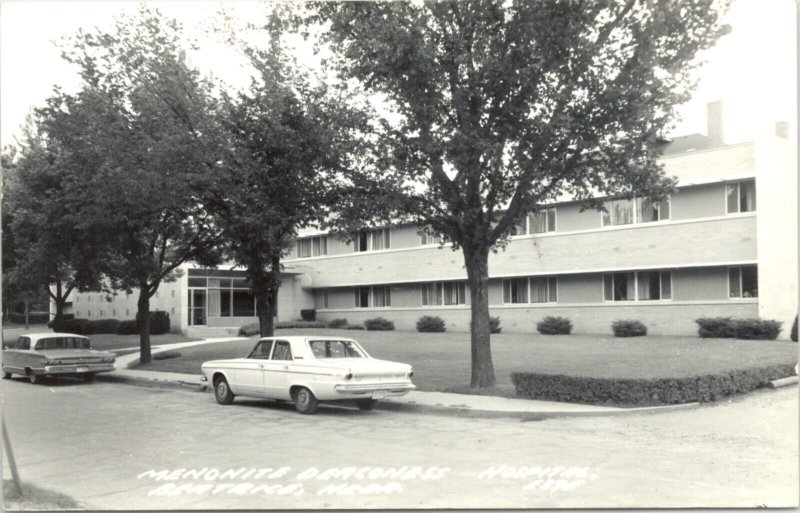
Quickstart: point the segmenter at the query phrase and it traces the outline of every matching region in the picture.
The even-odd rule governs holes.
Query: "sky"
[[[796,38],[797,16],[795,0],[734,0],[726,20],[734,30],[703,56],[708,63],[699,71],[699,84],[692,101],[679,108],[681,118],[671,135],[706,132],[706,103],[722,100],[725,104],[726,142],[731,144],[755,139],[771,131],[776,121],[790,121],[792,137],[796,137],[797,43]],[[57,41],[79,29],[108,28],[112,26],[114,16],[123,11],[134,12],[140,5],[136,1],[0,0],[0,144],[11,144],[21,133],[20,127],[31,109],[44,103],[56,84],[68,91],[77,89],[79,81],[75,68],[61,59]],[[172,0],[147,2],[167,15],[177,18],[189,30],[196,30],[201,40],[201,50],[195,58],[199,67],[232,84],[244,83],[246,74],[231,50],[204,37],[202,27],[208,27],[221,7],[238,17],[248,20],[257,20],[262,8],[259,2],[251,0],[211,1]]]

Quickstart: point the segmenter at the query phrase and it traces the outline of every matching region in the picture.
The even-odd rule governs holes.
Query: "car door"
[[[245,361],[238,365],[235,371],[235,385],[238,394],[262,397],[267,395],[264,385],[264,366],[269,362],[269,358],[273,345],[273,340],[265,340],[258,343]]]
[[[30,348],[30,338],[23,336],[18,338],[17,342],[11,347],[3,352],[3,367],[11,369],[20,370],[24,369],[24,355]]]
[[[263,377],[264,375],[264,385],[267,395],[272,398],[281,399],[290,399],[289,388],[289,373],[293,361],[290,342],[278,340],[275,344],[270,360],[265,363]]]

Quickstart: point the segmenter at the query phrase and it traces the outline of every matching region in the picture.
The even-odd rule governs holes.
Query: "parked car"
[[[13,347],[5,348],[2,354],[2,370],[4,379],[8,379],[14,374],[27,376],[32,383],[36,383],[42,376],[60,376],[67,375],[78,376],[87,381],[93,381],[96,373],[113,371],[115,367],[115,354],[92,349],[89,339],[83,336],[66,333],[35,333],[20,336]]]
[[[411,365],[374,359],[354,340],[346,338],[317,336],[288,336],[261,338],[247,357],[234,359],[209,361],[202,364],[203,380],[212,384],[217,402],[224,405],[230,404],[236,395],[292,401],[299,413],[314,414],[320,401],[354,400],[361,410],[371,410],[377,400],[392,396],[401,396],[416,388],[411,381],[413,371]]]

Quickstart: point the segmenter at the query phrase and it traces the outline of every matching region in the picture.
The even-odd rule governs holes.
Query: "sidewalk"
[[[636,414],[694,408],[700,404],[692,403],[669,406],[630,408],[611,407],[491,396],[435,392],[414,391],[404,396],[384,399],[376,404],[376,408],[380,409],[400,411],[414,411],[442,415],[489,418],[494,417],[509,417],[527,420],[537,420],[546,418],[563,417]],[[199,380],[202,374],[187,374],[129,369],[128,365],[138,360],[138,352],[118,357],[116,361],[117,370],[112,373],[98,375],[100,379],[111,381],[131,381],[158,386],[186,386],[202,391],[208,390],[208,384]],[[222,337],[190,342],[167,344],[152,347],[153,354],[165,351],[218,342],[247,340],[241,337]]]

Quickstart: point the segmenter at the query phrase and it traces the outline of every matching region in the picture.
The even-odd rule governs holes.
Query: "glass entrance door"
[[[190,326],[206,326],[207,310],[207,289],[189,289],[188,291],[188,318]]]

